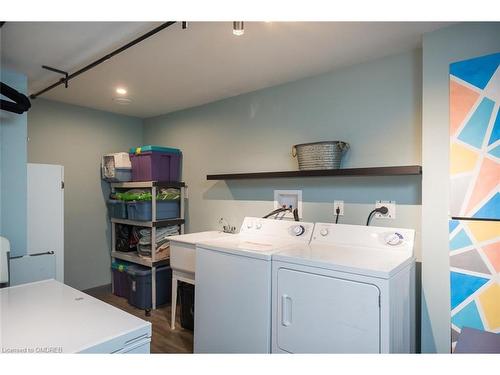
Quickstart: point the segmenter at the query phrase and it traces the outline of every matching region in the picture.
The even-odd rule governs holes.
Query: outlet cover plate
[[[336,211],[337,207],[341,208],[340,209],[339,217],[344,215],[344,201],[339,200],[335,200],[334,203],[334,210],[333,214],[335,218],[337,214]]]
[[[284,205],[288,206],[292,205],[292,209],[298,208],[299,218],[302,218],[302,190],[274,190],[274,210]],[[286,218],[293,218],[293,212],[287,212],[284,216]],[[279,214],[280,218],[282,214]]]
[[[375,218],[394,219],[396,218],[396,202],[394,201],[384,201],[380,200],[375,202],[375,208],[379,208],[383,206],[387,207],[389,211],[386,215],[382,215],[381,213],[375,213]]]

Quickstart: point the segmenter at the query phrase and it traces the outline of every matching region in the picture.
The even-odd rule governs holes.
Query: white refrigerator
[[[64,283],[64,166],[57,165],[28,163],[27,168],[27,250],[25,256],[10,258],[10,286],[48,279],[55,279]]]

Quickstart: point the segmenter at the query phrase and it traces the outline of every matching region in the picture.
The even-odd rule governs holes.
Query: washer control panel
[[[305,232],[306,230],[304,226],[302,225],[294,225],[290,227],[291,233],[296,236],[302,236]]]
[[[326,228],[321,228],[319,232],[322,237],[324,237],[328,235],[329,234],[329,230]]]
[[[240,233],[245,233],[251,235],[260,235],[285,238],[294,238],[299,239],[302,241],[309,241],[314,229],[314,224],[306,222],[298,222],[287,220],[280,220],[246,217],[240,229]]]

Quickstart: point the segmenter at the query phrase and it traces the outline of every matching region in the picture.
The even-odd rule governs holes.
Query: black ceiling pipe
[[[58,86],[62,84],[67,84],[68,81],[93,68],[109,59],[148,38],[163,30],[176,23],[175,21],[170,21],[164,23],[152,30],[145,34],[137,38],[123,46],[115,50],[101,58],[89,64],[77,71],[73,73],[68,75],[67,78],[62,78],[58,81],[39,91],[35,93],[30,95],[30,99],[35,99],[42,94],[53,89]]]

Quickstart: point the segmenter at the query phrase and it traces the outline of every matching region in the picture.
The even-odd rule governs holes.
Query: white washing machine
[[[296,222],[246,217],[243,222],[239,233],[228,238],[198,243],[196,247],[196,274],[194,349],[194,353],[269,353],[271,349],[271,258],[272,254],[288,246],[306,246],[310,240],[314,227],[313,223]]]
[[[170,266],[172,270],[172,290],[171,313],[171,328],[175,330],[175,323],[177,299],[178,281],[180,281],[195,285],[195,263],[196,265],[195,252],[196,244],[203,241],[212,240],[232,236],[232,234],[219,231],[206,231],[179,235],[169,237],[170,253]]]
[[[415,351],[415,327],[414,230],[407,229],[316,223],[312,239],[309,245],[273,254],[272,279],[272,353],[410,353]]]

